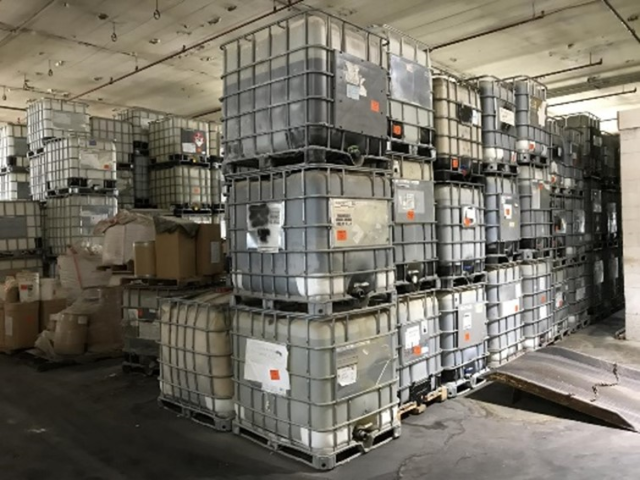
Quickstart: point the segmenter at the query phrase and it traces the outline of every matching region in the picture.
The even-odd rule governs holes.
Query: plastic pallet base
[[[520,252],[522,256],[522,260],[538,260],[549,259],[553,258],[553,250],[549,249],[540,250],[534,249],[521,249]]]
[[[522,153],[518,153],[517,158],[519,164],[524,165],[530,165],[542,167],[546,167],[549,165],[549,161],[548,157],[544,157],[540,154]]]
[[[461,287],[469,286],[474,285],[481,285],[486,284],[487,277],[486,272],[480,272],[465,276],[453,277],[440,277],[440,289],[445,290],[449,290]]]
[[[64,197],[70,195],[96,195],[111,196],[118,197],[118,189],[107,189],[96,187],[69,187],[67,188],[57,189],[48,191],[46,196],[49,198]]]
[[[195,422],[219,431],[226,432],[230,432],[232,429],[232,418],[221,417],[212,412],[207,412],[196,407],[188,407],[169,398],[161,396],[157,399],[160,407],[164,408],[187,418]]]
[[[486,176],[518,176],[519,168],[517,164],[506,163],[500,162],[483,162],[483,174]]]
[[[272,434],[264,433],[255,429],[250,429],[233,421],[233,433],[295,460],[299,461],[318,470],[331,470],[338,466],[356,458],[393,440],[400,437],[402,427],[398,424],[384,431],[377,433],[373,439],[371,447],[367,448],[362,444],[355,444],[336,452],[329,454],[316,454],[305,449],[292,444],[287,440]]]
[[[184,166],[199,167],[207,169],[211,167],[208,157],[203,156],[174,154],[175,155],[169,155],[169,160],[165,161],[159,161],[155,158],[150,159],[149,168],[155,170],[169,169],[178,166]]]
[[[401,405],[398,410],[398,417],[401,421],[411,415],[418,415],[424,413],[429,406],[435,403],[442,403],[448,399],[448,393],[446,387],[441,386],[429,392],[419,395],[419,398],[415,400],[411,400]],[[413,398],[414,394],[409,396]]]
[[[443,386],[447,391],[447,398],[453,398],[463,396],[480,387],[486,383],[485,377],[488,373],[490,369],[485,369],[468,377],[445,382]]]
[[[417,283],[401,282],[396,282],[396,290],[398,294],[405,294],[412,293],[420,291],[431,291],[440,289],[441,284],[440,279],[436,276],[430,278],[422,279]]]
[[[232,298],[231,304],[237,306],[245,305],[245,306],[261,308],[270,311],[282,311],[306,313],[310,315],[330,315],[334,313],[351,311],[360,309],[372,305],[382,305],[394,303],[396,296],[395,291],[391,292],[384,292],[372,294],[361,299],[352,298],[335,300],[335,301],[313,303],[308,301],[303,300],[264,298],[251,293],[236,289]]]
[[[521,252],[517,252],[512,255],[492,254],[487,254],[486,259],[486,263],[487,267],[491,265],[503,265],[511,263],[519,262],[522,258]]]
[[[524,343],[524,347],[525,353],[527,352],[534,351],[549,345],[553,339],[553,335],[551,329],[534,337],[526,337]],[[528,343],[534,342],[536,346],[532,348]]]
[[[387,154],[402,155],[406,155],[408,159],[427,162],[434,161],[436,157],[436,152],[434,147],[430,145],[423,145],[406,143],[396,140],[388,141]]]
[[[356,153],[351,154],[347,151],[337,150],[320,147],[307,147],[299,150],[294,150],[273,155],[260,156],[252,158],[233,160],[227,160],[223,166],[224,173],[228,175],[252,173],[285,167],[310,165],[311,164],[351,166],[388,171],[392,169],[392,163],[389,159],[382,156]]]

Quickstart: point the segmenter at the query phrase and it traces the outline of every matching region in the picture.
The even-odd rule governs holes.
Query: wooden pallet
[[[397,417],[398,419],[402,420],[406,419],[409,415],[420,415],[426,411],[427,407],[435,403],[442,403],[448,399],[447,389],[444,387],[438,387],[433,391],[424,395],[417,401],[410,401],[399,407]]]

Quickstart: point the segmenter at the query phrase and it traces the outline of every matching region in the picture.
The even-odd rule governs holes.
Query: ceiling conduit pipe
[[[592,67],[599,66],[603,64],[603,59],[600,59],[599,61],[568,68],[554,71],[530,77],[536,80],[547,77],[552,76],[573,72],[579,70],[586,69]]]
[[[549,104],[549,107],[552,108],[558,106],[572,104],[589,101],[602,99],[624,95],[637,93],[637,87],[632,90],[613,93],[595,96],[582,99],[573,100],[559,103]]]
[[[73,101],[107,87],[148,69],[163,63],[178,56],[200,47],[231,33],[290,8],[305,1],[303,0],[293,0],[281,7],[276,7],[270,11],[257,17],[253,18],[231,28],[207,38],[188,47],[184,47],[180,50],[160,59],[138,68],[128,73],[112,79],[105,83],[70,98],[69,100]]]

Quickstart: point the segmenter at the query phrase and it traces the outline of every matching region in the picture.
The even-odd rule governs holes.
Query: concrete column
[[[618,123],[621,140],[621,185],[622,207],[623,249],[625,294],[626,335],[628,340],[640,341],[640,109],[618,112]]]

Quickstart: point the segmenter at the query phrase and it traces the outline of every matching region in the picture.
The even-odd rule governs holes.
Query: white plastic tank
[[[512,359],[523,351],[524,333],[524,326],[522,316],[524,306],[520,270],[518,264],[506,264],[493,267],[487,273],[486,293],[487,297],[487,316],[489,367],[494,368]]]
[[[199,410],[223,419],[230,419],[234,417],[232,355],[232,349],[230,333],[231,321],[229,310],[230,294],[213,292],[199,295],[189,299],[171,299],[162,304],[160,319],[160,397],[185,406],[191,410]]]
[[[438,272],[441,277],[456,277],[484,271],[485,247],[485,211],[483,190],[480,185],[460,183],[448,183],[446,184],[437,184],[435,190],[439,267]]]
[[[553,320],[553,297],[552,262],[547,260],[524,261],[520,266],[522,280],[523,302],[523,317],[525,341],[524,346],[527,351],[535,350],[548,344],[552,340]]]
[[[539,82],[529,77],[519,77],[513,80],[515,92],[516,107],[517,149],[519,156],[519,161],[523,163],[538,162],[537,157],[548,159],[551,141],[549,133],[546,129],[547,111],[547,88]]]
[[[395,283],[395,268],[393,256],[391,203],[392,197],[391,178],[379,173],[356,171],[346,168],[311,168],[303,167],[233,177],[228,204],[229,219],[228,234],[232,264],[232,279],[237,294],[286,301],[297,301],[319,306],[317,313],[328,314],[329,302],[357,299],[391,291]]]
[[[433,292],[418,292],[399,296],[397,306],[398,336],[398,366],[399,396],[401,404],[416,400],[419,396],[432,392],[438,387],[442,368],[440,341],[440,332],[438,302],[436,296]]]
[[[432,162],[408,159],[403,155],[391,154],[390,157],[393,161],[393,187],[394,191],[393,214],[394,225],[393,232],[394,259],[396,266],[396,282],[418,284],[426,279],[433,278],[436,274],[437,255],[436,248],[437,241],[433,173]]]
[[[483,158],[486,170],[493,171],[499,170],[496,164],[516,165],[517,161],[516,150],[516,117],[515,96],[512,84],[503,81],[495,77],[485,76],[478,80],[482,109],[482,132]]]
[[[527,241],[525,248],[539,250],[550,248],[552,232],[551,191],[549,179],[549,168],[533,166],[520,166],[518,180],[521,209],[521,238]]]
[[[442,383],[459,383],[476,378],[487,369],[487,321],[485,289],[483,283],[466,287],[462,287],[451,290],[442,290],[438,292],[438,301],[439,305],[443,372],[442,377]]]
[[[233,307],[233,359],[236,411],[234,431],[244,430],[268,438],[276,444],[292,446],[317,458],[331,455],[367,441],[382,432],[399,429],[397,411],[396,344],[396,318],[395,305],[388,304],[329,316],[313,317],[303,314],[269,311],[244,307]]]
[[[487,256],[507,256],[511,258],[517,252],[521,231],[521,208],[518,189],[517,177],[497,174],[483,178],[486,207],[485,214],[486,236],[487,244],[486,248]]]

